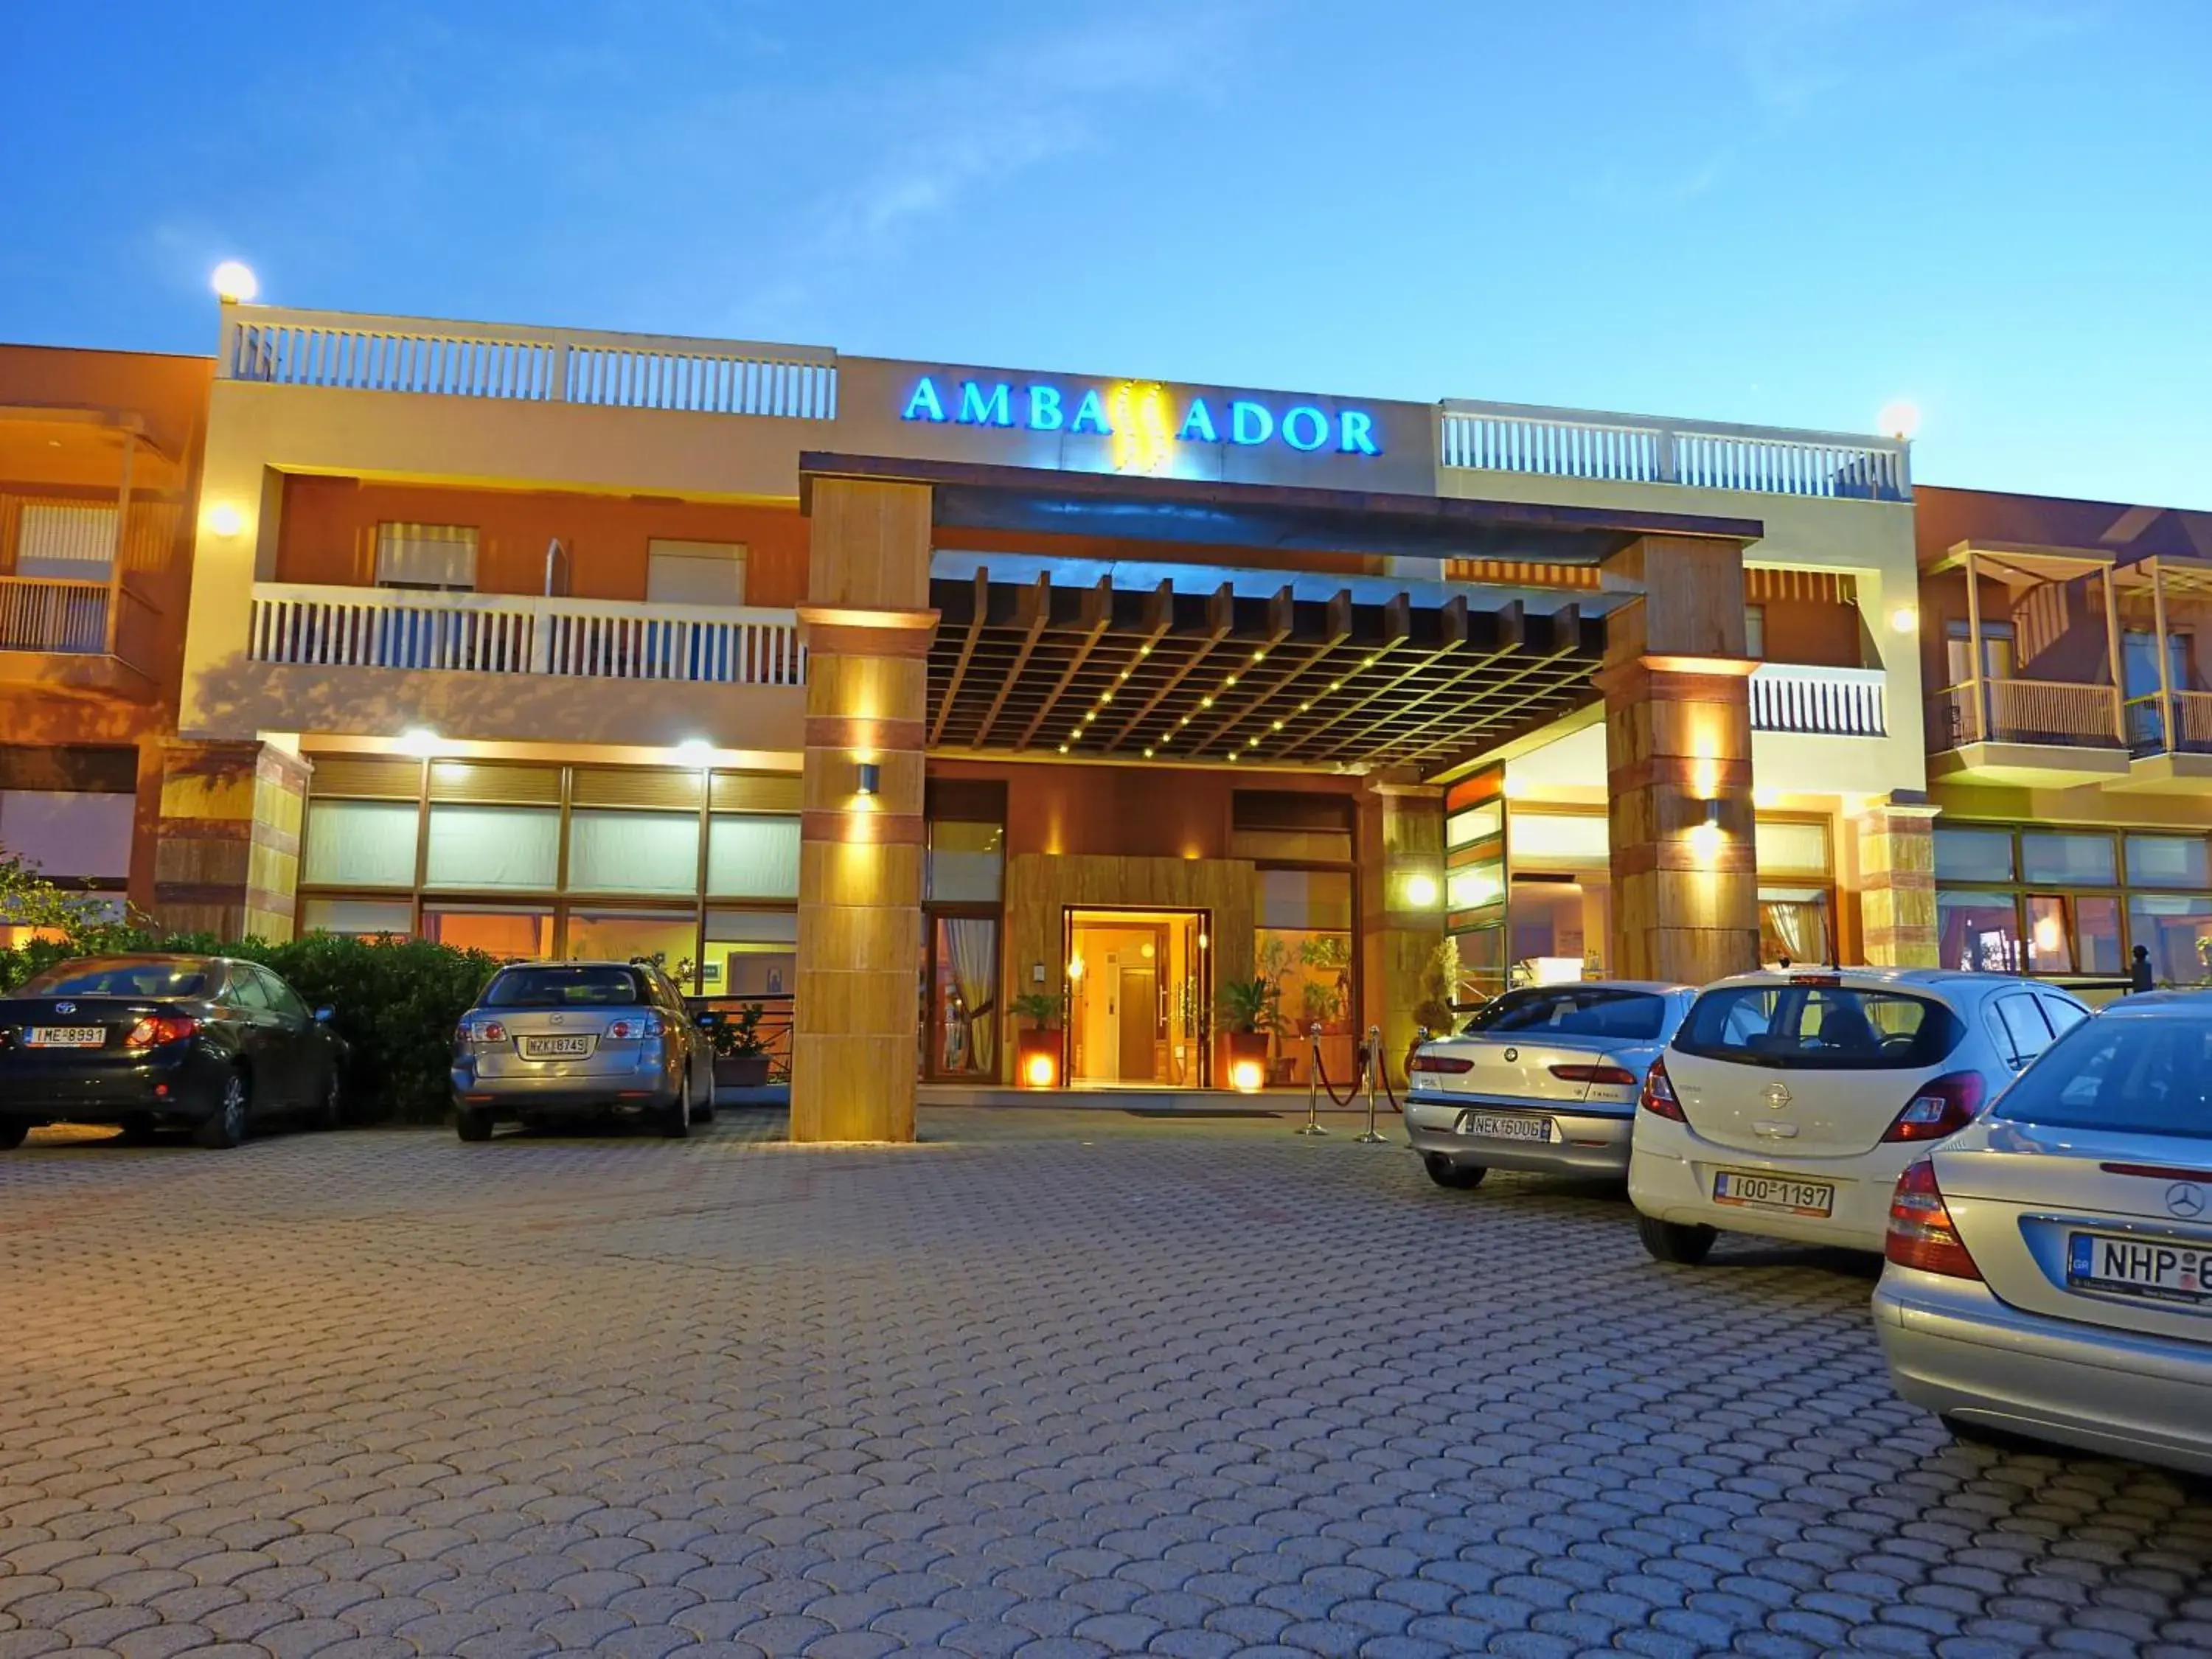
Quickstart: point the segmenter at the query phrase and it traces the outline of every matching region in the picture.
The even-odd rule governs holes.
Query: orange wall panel
[[[1007,853],[1218,859],[1230,856],[1232,793],[1237,788],[1312,792],[1352,797],[1359,790],[1358,778],[1222,769],[1217,772],[1194,769],[931,760],[927,774],[933,778],[1004,781],[1007,785]]]

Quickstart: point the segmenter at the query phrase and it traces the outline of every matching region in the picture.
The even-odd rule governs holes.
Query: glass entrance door
[[[1075,1086],[1208,1087],[1207,917],[1205,912],[1068,909],[1064,926],[1067,981],[1066,1075]]]

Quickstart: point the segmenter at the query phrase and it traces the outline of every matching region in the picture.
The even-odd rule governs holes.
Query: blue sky
[[[753,3],[126,4],[0,6],[0,76],[10,110],[0,149],[0,339],[184,351],[212,349],[211,266],[244,258],[271,303],[819,343],[847,351],[1411,398],[1463,396],[1865,431],[1893,398],[1923,409],[1915,471],[1928,481],[2212,507],[2212,3],[2203,0],[820,0]]]

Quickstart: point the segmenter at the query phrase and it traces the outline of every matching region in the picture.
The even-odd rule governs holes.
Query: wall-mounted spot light
[[[857,765],[855,790],[857,794],[863,797],[873,797],[878,793],[880,786],[880,765],[872,762],[861,762]]]
[[[1889,620],[1893,630],[1901,633],[1911,633],[1918,627],[1919,614],[1916,606],[1910,605],[1900,605],[1891,611]]]
[[[1721,821],[1721,802],[1717,797],[1705,800],[1704,817],[1692,825],[1689,832],[1689,838],[1700,862],[1711,864],[1717,859],[1723,836]]]
[[[1068,978],[1072,981],[1080,981],[1085,972],[1085,962],[1079,956],[1070,958],[1066,969]]]
[[[1433,877],[1425,872],[1412,875],[1407,881],[1405,890],[1407,900],[1414,908],[1425,909],[1434,905],[1438,896],[1438,884]]]
[[[683,740],[676,745],[677,754],[693,765],[702,765],[713,753],[713,745],[707,738],[692,736]]]
[[[426,727],[416,726],[408,728],[400,735],[399,744],[404,753],[419,759],[434,758],[441,747],[439,734]]]
[[[236,536],[244,528],[245,520],[241,511],[234,503],[218,502],[210,508],[206,517],[207,528],[216,536],[226,538]]]

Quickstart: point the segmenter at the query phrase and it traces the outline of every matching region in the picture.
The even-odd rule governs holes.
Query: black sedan
[[[328,1009],[313,1012],[280,977],[257,963],[217,957],[149,955],[82,959],[63,963],[33,977],[0,1001],[0,1151],[19,1146],[31,1128],[51,1123],[112,1124],[139,1139],[163,1127],[191,1127],[203,1147],[236,1146],[258,1122],[285,1115],[335,1127],[340,1117],[339,1073],[344,1045],[327,1028]]]

